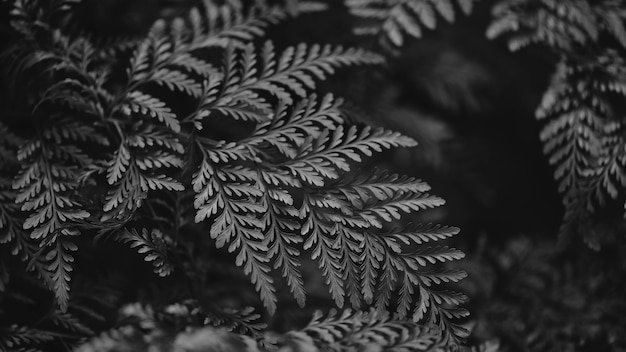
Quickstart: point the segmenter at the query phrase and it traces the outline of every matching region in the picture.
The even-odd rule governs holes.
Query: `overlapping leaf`
[[[416,321],[440,325],[443,331],[452,332],[451,338],[463,337],[465,332],[451,323],[448,309],[457,309],[464,299],[453,300],[454,294],[437,293],[431,289],[431,284],[458,280],[465,275],[461,272],[440,272],[431,270],[424,280],[419,273],[422,267],[463,258],[463,253],[455,249],[446,247],[423,247],[423,242],[432,242],[448,238],[458,233],[458,228],[435,225],[421,225],[395,230],[393,223],[401,219],[402,212],[406,214],[444,204],[441,199],[427,194],[428,185],[416,179],[375,171],[370,175],[352,180],[346,180],[338,186],[320,190],[318,194],[306,196],[303,207],[306,219],[302,229],[307,238],[304,244],[304,249],[312,249],[313,258],[318,260],[333,298],[340,308],[344,303],[344,296],[350,297],[351,306],[358,308],[364,302],[368,304],[374,303],[381,312],[387,309],[393,292],[399,283],[397,310],[400,317],[405,317],[410,311]],[[459,310],[458,315],[463,316],[466,312]]]

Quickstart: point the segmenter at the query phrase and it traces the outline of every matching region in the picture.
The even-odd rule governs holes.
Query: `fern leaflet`
[[[395,320],[387,314],[374,311],[366,312],[354,312],[347,310],[342,313],[331,312],[324,319],[320,312],[316,312],[311,322],[302,331],[291,331],[286,334],[286,338],[300,350],[319,349],[326,351],[345,351],[350,349],[363,350],[373,347],[395,352],[408,351],[434,351],[443,346],[440,333],[435,329],[430,329],[408,321]]]
[[[172,240],[158,229],[152,229],[150,232],[146,229],[142,229],[140,234],[134,229],[129,230],[125,229],[119,237],[119,241],[129,244],[130,247],[136,249],[138,253],[145,255],[144,261],[151,262],[154,267],[154,273],[155,273],[162,277],[172,274],[173,268],[169,261],[168,254],[168,247],[172,245]]]
[[[272,95],[287,105],[293,104],[294,96],[304,98],[316,87],[316,80],[321,80],[341,66],[345,66],[382,63],[382,57],[359,49],[346,49],[339,47],[313,45],[309,46],[303,44],[285,49],[277,58],[272,42],[265,42],[259,58],[253,45],[246,45],[240,50],[230,46],[225,52],[223,75],[210,78],[205,84],[205,91],[197,112],[190,119],[200,120],[210,115],[213,110],[238,119],[257,121],[267,121],[271,111],[268,99]]]
[[[124,218],[126,214],[131,214],[141,206],[149,191],[161,190],[180,191],[185,190],[180,182],[165,173],[168,170],[182,167],[182,160],[180,155],[185,150],[177,137],[173,136],[167,131],[148,125],[135,125],[135,132],[124,137],[114,154],[114,158],[108,162],[102,172],[106,172],[107,183],[114,188],[108,191],[103,208],[106,213],[101,220],[106,220],[114,218]]]
[[[354,29],[356,35],[373,35],[378,37],[379,41],[385,48],[392,49],[402,46],[405,42],[407,36],[416,38],[420,38],[423,34],[424,29],[434,30],[437,25],[438,15],[442,17],[448,22],[454,22],[456,14],[455,0],[344,0],[351,14],[363,22]],[[456,0],[464,13],[468,14],[472,11],[474,0]]]
[[[78,235],[79,231],[72,225],[91,216],[72,197],[78,186],[76,181],[82,169],[92,161],[77,147],[71,143],[74,139],[67,133],[52,129],[43,132],[43,138],[29,141],[20,147],[17,159],[25,164],[13,183],[13,188],[17,190],[16,202],[21,205],[21,210],[29,214],[22,227],[30,232],[30,237],[38,242],[40,247],[46,251],[45,259],[48,263],[47,270],[54,285],[54,291],[63,310],[67,308],[69,285],[72,257],[69,252],[77,250],[68,238]]]
[[[464,276],[462,272],[444,273],[440,277],[435,270],[425,282],[416,272],[421,267],[462,258],[463,252],[445,247],[429,247],[407,252],[407,248],[413,248],[424,242],[448,238],[458,233],[459,229],[436,225],[422,225],[406,231],[372,231],[401,218],[401,212],[408,213],[443,204],[441,199],[424,193],[430,188],[424,183],[415,179],[375,172],[371,175],[353,180],[345,180],[335,188],[320,190],[319,194],[307,195],[303,204],[306,220],[302,231],[307,237],[303,248],[312,250],[313,258],[318,260],[331,292],[338,306],[342,307],[345,294],[349,297],[353,307],[358,308],[363,300],[370,305],[374,300],[379,311],[386,311],[397,282],[402,278],[402,286],[397,304],[397,311],[400,317],[405,317],[409,311],[413,311],[413,318],[417,321],[439,324],[444,332],[452,330],[457,336],[463,336],[466,332],[451,324],[448,310],[440,304],[442,299],[449,299],[449,294],[440,296],[429,288],[432,282],[441,282]],[[418,293],[419,301],[413,306],[413,293]],[[450,308],[458,306],[451,301]],[[454,334],[446,337],[457,338]],[[466,312],[460,311],[461,317]]]

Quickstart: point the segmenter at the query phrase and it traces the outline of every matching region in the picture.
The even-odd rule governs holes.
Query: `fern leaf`
[[[193,50],[218,46],[223,47],[230,45],[238,46],[244,43],[248,43],[264,35],[268,25],[277,23],[286,19],[303,13],[320,11],[325,9],[327,5],[314,1],[296,1],[293,6],[268,5],[264,2],[257,2],[246,11],[236,4],[228,2],[221,4],[211,0],[204,0],[202,10],[196,8],[191,11],[187,19],[191,40],[190,46]]]
[[[598,40],[605,14],[600,9],[601,7],[594,5],[585,0],[570,0],[559,2],[548,0],[527,0],[523,1],[513,0],[508,0],[497,3],[493,9],[494,20],[487,31],[487,37],[492,38],[508,36],[509,48],[513,51],[518,50],[532,44],[542,44],[560,50],[570,50],[576,45],[583,45],[589,42],[594,42]]]
[[[348,217],[344,219],[339,218],[335,219],[343,223],[348,223],[352,226],[367,228],[382,228],[382,224],[381,220],[386,222],[390,222],[401,218],[401,212],[406,214],[440,206],[446,203],[441,198],[422,193],[421,195],[397,196],[391,199],[386,199],[384,204],[370,207],[363,209],[354,217]]]
[[[83,168],[92,161],[73,143],[79,142],[72,137],[80,132],[61,132],[56,129],[73,129],[72,124],[44,130],[39,138],[31,140],[22,145],[18,153],[18,160],[23,163],[23,167],[13,182],[13,188],[17,190],[15,202],[21,205],[21,210],[28,214],[21,227],[30,232],[30,236],[42,249],[37,253],[26,254],[30,262],[44,276],[44,280],[54,292],[62,311],[67,308],[69,297],[69,284],[73,258],[70,252],[75,251],[76,247],[68,237],[79,235],[79,231],[75,227],[76,223],[88,218],[90,215],[74,197],[78,185],[77,181]],[[28,243],[23,242],[20,246],[27,251]]]
[[[385,48],[392,49],[404,45],[406,35],[415,38],[420,38],[423,34],[423,27],[431,30],[436,28],[438,15],[442,17],[449,22],[454,22],[456,13],[454,0],[392,0],[388,1],[378,0],[345,0],[345,3],[352,15],[363,21],[353,29],[356,34],[361,34],[378,36],[378,40]],[[474,0],[458,0],[457,2],[464,14],[469,14],[473,7]]]
[[[352,349],[359,350],[364,350],[373,348],[387,351],[427,351],[436,350],[443,347],[440,331],[434,329],[430,329],[414,323],[393,319],[387,314],[374,311],[366,312],[353,312],[348,310],[338,314],[332,310],[325,319],[319,311],[315,313],[311,322],[302,331],[289,331],[285,337],[285,345],[295,346],[298,350],[313,350],[321,349],[331,351],[340,351]]]
[[[69,158],[72,163],[84,161],[84,157],[78,149],[68,146],[53,146],[41,141],[33,141],[21,148],[19,159],[26,163],[22,171],[14,181],[13,187],[20,191],[15,202],[22,204],[21,209],[30,213],[23,226],[27,230],[31,230],[31,237],[35,239],[41,239],[61,230],[66,234],[70,231],[62,229],[64,223],[75,221],[87,218],[90,214],[85,211],[78,209],[78,204],[70,199],[69,193],[76,188],[75,180],[78,176],[76,166],[53,163],[48,157],[52,156]]]
[[[48,263],[47,269],[52,283],[52,288],[62,312],[66,312],[68,305],[70,288],[69,283],[71,280],[70,274],[73,270],[72,263],[74,259],[70,252],[76,251],[78,247],[71,242],[63,238],[60,238],[55,240],[55,246],[50,249],[45,255],[45,258]]]
[[[154,267],[154,273],[162,277],[168,276],[172,273],[173,269],[168,257],[167,250],[171,243],[171,239],[156,228],[149,231],[145,228],[141,230],[141,234],[134,229],[129,230],[125,229],[119,237],[119,241],[129,244],[130,247],[136,249],[138,253],[145,255],[145,262],[151,262]]]
[[[179,192],[185,190],[180,182],[167,175],[168,170],[181,168],[183,164],[180,155],[184,152],[184,148],[177,137],[171,135],[168,131],[147,125],[136,125],[134,133],[124,137],[114,154],[113,158],[106,163],[107,182],[113,187],[107,193],[103,207],[105,214],[101,220],[108,220],[114,218],[122,218],[132,213],[141,206],[149,191],[154,191],[164,189]]]
[[[563,203],[566,209],[561,234],[565,235],[573,233],[588,234],[581,225],[588,220],[598,207],[607,204],[607,199],[617,199],[619,191],[624,179],[624,139],[621,134],[624,124],[616,114],[612,101],[618,97],[623,97],[626,93],[624,82],[625,63],[615,52],[609,51],[603,55],[580,61],[562,61],[554,76],[553,84],[545,94],[542,104],[537,111],[537,117],[546,122],[540,136],[544,143],[544,150],[555,168],[554,175],[559,182],[559,189],[563,196]],[[599,247],[597,239],[590,235],[584,235],[585,239],[590,246]]]
[[[448,261],[461,259],[464,255],[460,251],[446,247],[420,247],[424,243],[446,239],[458,233],[459,228],[428,224],[392,231],[375,230],[401,219],[402,213],[412,213],[421,209],[444,204],[441,199],[424,193],[429,190],[428,185],[416,179],[386,173],[375,170],[373,174],[342,180],[334,187],[327,186],[318,193],[305,196],[302,209],[306,219],[301,230],[306,237],[304,249],[312,249],[312,257],[318,261],[336,304],[343,304],[344,295],[349,296],[352,306],[359,307],[362,301],[370,303],[375,300],[376,307],[381,311],[385,310],[396,288],[396,284],[400,284],[397,310],[400,317],[407,316],[409,312],[423,310],[428,314],[416,320],[440,324],[447,338],[454,340],[464,335],[462,329],[457,329],[448,320],[443,303],[456,307],[452,298],[447,301],[431,292],[430,286],[462,279],[465,274],[432,270],[422,278],[422,267]],[[414,295],[422,290],[426,293],[420,300],[414,301]]]
[[[252,136],[246,140],[246,144],[252,147],[259,147],[267,145],[275,148],[279,153],[288,158],[292,158],[296,157],[297,151],[304,143],[307,137],[317,138],[324,129],[334,129],[342,120],[338,107],[342,102],[339,100],[335,100],[332,95],[326,95],[318,103],[316,95],[312,96],[299,102],[288,113],[286,104],[279,105],[273,115],[273,119],[258,126]]]
[[[95,332],[87,326],[82,323],[77,317],[70,313],[56,310],[49,318],[51,322],[55,325],[80,336],[92,336]]]
[[[227,70],[220,83],[216,81],[217,77],[206,84],[205,95],[198,109],[200,115],[193,118],[210,116],[211,111],[216,110],[239,119],[244,117],[250,120],[267,120],[266,116],[270,115],[271,109],[266,98],[259,94],[268,94],[273,95],[288,106],[293,104],[293,95],[304,99],[316,86],[316,80],[322,80],[328,75],[334,72],[338,67],[346,66],[382,63],[383,58],[375,54],[359,49],[346,49],[339,47],[313,45],[309,46],[303,44],[296,47],[290,47],[277,57],[271,42],[266,42],[263,48],[261,58],[257,59],[256,49],[251,45],[247,45],[240,50],[229,46],[225,53],[225,66]],[[240,114],[230,112],[241,105],[242,101],[249,110],[260,112],[256,114]],[[216,89],[218,85],[222,85],[220,89]],[[257,118],[259,114],[261,119]]]
[[[253,83],[248,89],[263,89],[274,94],[287,103],[291,103],[291,96],[280,93],[282,85],[301,98],[305,97],[307,89],[315,89],[314,79],[323,80],[329,74],[333,73],[336,68],[343,66],[380,64],[384,61],[381,56],[359,49],[345,49],[341,47],[333,47],[329,45],[321,46],[315,44],[311,46],[303,44],[285,49],[278,58],[274,59],[272,42],[266,42],[261,59],[263,66],[259,80]]]
[[[227,329],[229,331],[241,334],[251,334],[254,336],[261,336],[267,325],[260,321],[261,315],[256,312],[254,308],[250,307],[244,307],[246,308],[238,309],[227,308],[217,311],[209,312],[206,319],[207,323],[213,326]]]
[[[242,167],[234,168],[221,167],[217,168],[213,166],[202,145],[198,145],[204,156],[200,168],[194,175],[192,181],[194,190],[196,194],[194,204],[197,210],[195,221],[200,222],[208,218],[213,218],[210,235],[216,242],[217,249],[228,245],[229,252],[237,251],[236,264],[243,267],[245,274],[249,275],[265,306],[272,314],[276,308],[276,298],[273,280],[269,274],[270,269],[267,263],[269,259],[265,253],[269,250],[265,242],[262,231],[263,225],[259,219],[260,215],[268,209],[258,202],[263,193],[255,181],[255,172]]]
[[[422,273],[420,277],[425,286],[438,285],[442,283],[453,283],[458,282],[467,277],[467,273],[465,271],[457,270],[451,270],[447,271],[440,272]]]
[[[133,91],[128,96],[129,100],[127,104],[128,111],[144,114],[157,119],[175,132],[180,132],[180,124],[175,115],[165,103],[157,98],[137,91]]]
[[[427,248],[422,248],[412,253],[410,261],[415,261],[418,265],[423,266],[430,264],[435,264],[439,262],[443,263],[444,262],[456,260],[464,258],[464,254],[462,251],[451,248],[445,247],[425,247]]]
[[[298,103],[291,109],[285,104],[279,105],[273,114],[274,118],[259,124],[250,136],[240,141],[227,143],[221,142],[208,151],[210,158],[216,162],[227,162],[237,160],[252,160],[260,154],[271,154],[274,150],[286,158],[294,158],[307,137],[317,137],[326,129],[334,129],[341,120],[340,113],[338,106],[342,101],[335,101],[331,95],[326,96],[318,103],[315,94],[313,96]]]
[[[53,340],[54,338],[50,333],[42,330],[21,326],[11,326],[0,338],[0,346],[5,346],[12,350],[17,350],[20,348],[25,348],[28,346],[32,346],[42,344]]]
[[[346,172],[350,170],[349,162],[361,162],[361,155],[371,156],[373,152],[377,152],[394,147],[409,147],[417,145],[415,141],[398,133],[387,131],[383,129],[374,129],[367,127],[360,131],[354,126],[345,131],[340,125],[331,135],[326,129],[317,139],[310,139],[301,148],[296,158],[283,166],[305,183],[315,186],[323,186],[326,179],[337,179],[339,170]]]
[[[268,255],[274,262],[274,268],[282,270],[282,274],[286,281],[297,303],[303,308],[306,300],[302,275],[299,268],[300,264],[299,260],[300,252],[296,247],[303,239],[298,235],[300,215],[297,209],[295,209],[292,196],[284,190],[271,184],[263,183],[261,177],[259,180],[263,188],[263,205],[267,210],[263,215],[261,219],[263,226],[263,231],[267,244],[268,250]]]
[[[168,87],[170,90],[174,91],[178,90],[186,93],[191,96],[196,97],[200,96],[201,92],[201,87],[199,83],[182,72],[168,69],[160,69],[153,74],[152,79],[155,83]]]
[[[344,298],[345,294],[343,276],[343,269],[340,261],[341,257],[341,251],[335,247],[335,242],[331,236],[334,232],[334,226],[325,221],[324,216],[319,214],[314,207],[310,206],[313,202],[305,197],[301,211],[307,218],[306,222],[302,225],[302,233],[307,236],[304,245],[305,250],[312,249],[311,255],[313,260],[317,260],[318,262],[326,283],[329,287],[329,291],[336,305],[341,308],[344,304]]]

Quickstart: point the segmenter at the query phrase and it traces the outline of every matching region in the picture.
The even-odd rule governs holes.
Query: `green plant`
[[[129,316],[141,318],[134,325],[121,323],[120,328],[93,340],[77,350],[133,350],[162,345],[192,351],[214,337],[231,341],[234,346],[271,350],[271,344],[263,344],[257,325],[237,330],[260,317],[242,305],[233,310],[211,303],[211,291],[237,277],[233,263],[248,276],[269,316],[276,312],[283,284],[302,308],[307,298],[303,268],[305,251],[317,263],[335,306],[357,310],[316,322],[302,332],[288,335],[286,344],[297,351],[302,344],[346,350],[370,341],[401,351],[407,343],[427,351],[433,346],[457,347],[467,332],[457,321],[468,313],[461,308],[466,296],[439,288],[465,278],[464,271],[440,269],[438,264],[463,258],[461,250],[430,244],[457,235],[459,228],[432,224],[411,224],[412,214],[445,204],[441,198],[428,194],[429,186],[420,180],[377,169],[366,170],[365,158],[392,148],[416,146],[416,141],[399,133],[345,119],[339,97],[316,93],[317,83],[344,66],[381,65],[384,57],[361,49],[303,43],[279,49],[265,37],[266,27],[293,16],[324,9],[324,4],[309,1],[244,4],[238,1],[204,1],[182,18],[158,20],[144,37],[116,42],[101,40],[95,34],[77,30],[76,10],[81,1],[17,0],[5,3],[10,9],[10,40],[3,52],[13,99],[5,101],[0,130],[0,251],[2,304],[19,302],[40,319],[13,320],[10,309],[1,311],[0,347],[13,350],[68,349],[114,321],[104,310],[119,306],[130,296],[146,305]],[[117,242],[127,245],[152,267],[156,288],[124,293],[126,269],[111,261],[111,255],[126,258],[121,265],[138,265]],[[192,299],[207,316],[167,312],[161,317],[146,306]],[[53,292],[57,303],[45,306],[18,293],[21,287],[45,286]],[[19,258],[40,279],[34,283],[14,258]],[[247,338],[203,326],[215,322],[224,329],[253,337]],[[224,281],[215,277],[234,273]],[[254,297],[245,304],[257,305]],[[370,306],[368,313],[355,312]]]

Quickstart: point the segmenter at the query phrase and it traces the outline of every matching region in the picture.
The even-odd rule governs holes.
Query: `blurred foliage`
[[[468,283],[467,289],[473,291],[476,316],[475,338],[482,339],[499,337],[502,351],[624,351],[626,347],[626,299],[626,286],[623,279],[626,263],[623,249],[616,249],[599,254],[584,248],[577,249],[560,247],[554,240],[532,240],[527,237],[515,236],[502,246],[490,247],[485,243],[471,255],[465,268],[469,271],[472,283]],[[479,277],[491,279],[480,281]]]
[[[537,44],[558,58],[552,81],[536,111],[536,117],[544,123],[540,136],[550,163],[554,166],[554,177],[558,182],[565,211],[560,232],[562,237],[581,236],[590,247],[598,249],[602,246],[625,242],[624,227],[626,216],[626,129],[626,111],[623,102],[626,92],[624,54],[626,50],[626,6],[622,1],[608,0],[589,1],[585,0],[554,1],[550,0],[502,0],[493,5],[493,20],[486,33],[491,38],[505,38],[512,52]]]

